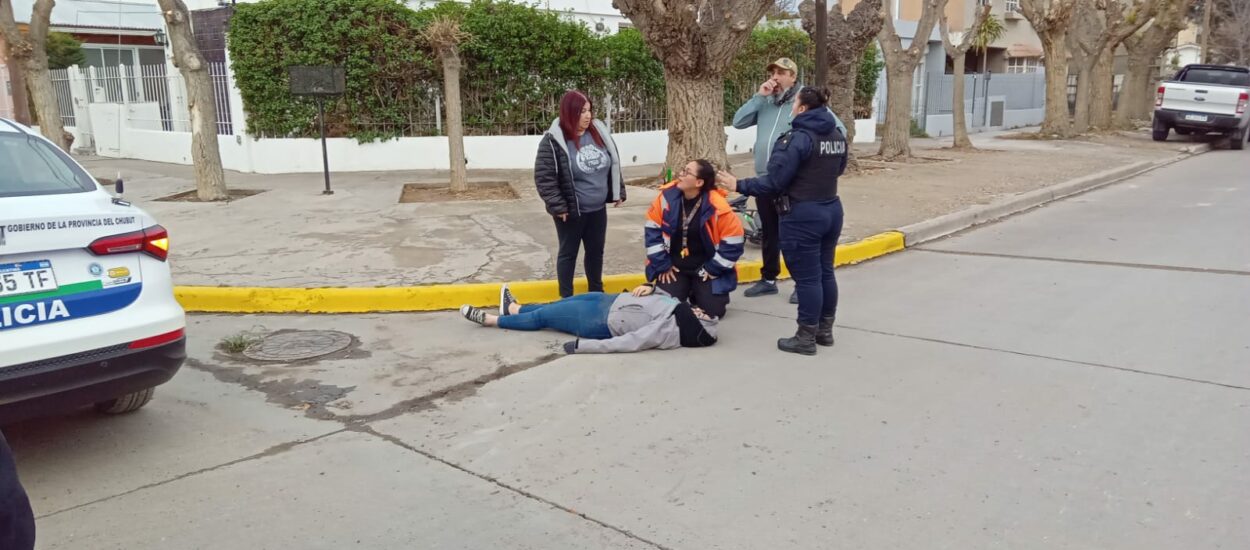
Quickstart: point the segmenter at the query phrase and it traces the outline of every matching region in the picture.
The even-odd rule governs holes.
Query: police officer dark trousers
[[[724,172],[718,175],[718,183],[730,190],[753,196],[772,195],[780,197],[780,238],[782,253],[797,287],[798,301],[798,329],[794,337],[780,339],[777,346],[783,351],[814,356],[818,345],[833,346],[832,330],[839,296],[833,266],[834,252],[843,224],[843,207],[838,197],[837,182],[847,163],[847,142],[827,107],[828,93],[822,90],[803,88],[795,101],[792,130],[779,138],[774,147],[765,176],[740,180]]]

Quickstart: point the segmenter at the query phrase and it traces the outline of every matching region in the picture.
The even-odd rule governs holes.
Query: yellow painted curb
[[[175,297],[188,312],[238,313],[349,313],[433,311],[455,309],[464,304],[487,306],[498,303],[500,283],[481,283],[403,287],[339,288],[203,287],[175,287]],[[835,265],[849,265],[904,249],[904,234],[891,231],[837,247]],[[510,286],[520,301],[540,303],[553,301],[559,298],[556,280],[512,282]],[[625,291],[644,282],[643,274],[612,275],[604,278],[605,290],[609,292]],[[751,282],[760,279],[761,262],[739,262],[739,282]],[[574,284],[579,293],[586,290],[586,279],[578,279]],[[783,277],[788,275],[783,266]]]

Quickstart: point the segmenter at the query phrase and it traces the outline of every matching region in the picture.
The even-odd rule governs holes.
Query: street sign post
[[[338,66],[292,66],[288,68],[290,80],[290,92],[297,97],[311,97],[317,101],[318,109],[318,120],[322,150],[325,187],[323,194],[332,195],[329,171],[324,118],[324,106],[326,98],[335,98],[341,96],[345,91],[345,68]]]

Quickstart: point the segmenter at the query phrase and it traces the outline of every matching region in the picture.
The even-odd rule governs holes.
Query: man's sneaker
[[[499,316],[501,317],[510,315],[510,306],[517,302],[506,283],[501,286],[499,306]]]
[[[793,291],[789,298],[789,303],[792,304],[798,304],[799,302],[799,298],[797,293],[797,289]]]
[[[468,320],[477,324],[484,326],[486,314],[484,310],[468,305],[463,305],[460,309],[461,314]]]
[[[760,280],[744,292],[744,297],[755,297],[767,295],[773,295],[778,293],[777,285],[775,281]]]

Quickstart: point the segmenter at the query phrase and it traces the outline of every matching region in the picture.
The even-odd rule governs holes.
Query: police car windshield
[[[0,198],[6,197],[61,194],[87,192],[96,189],[94,181],[75,164],[60,150],[44,141],[18,132],[0,132]]]

